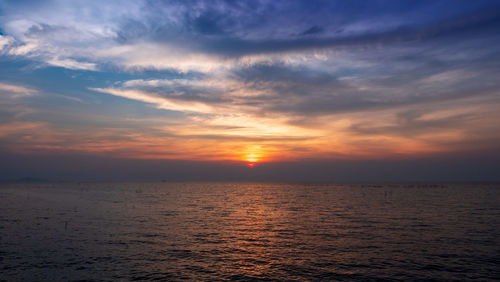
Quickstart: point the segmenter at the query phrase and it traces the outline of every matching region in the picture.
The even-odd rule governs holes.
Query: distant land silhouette
[[[24,177],[20,178],[14,181],[17,182],[49,182],[49,180],[45,179],[38,178],[34,177]]]

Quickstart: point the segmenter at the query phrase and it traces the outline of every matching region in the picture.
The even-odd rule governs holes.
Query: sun
[[[251,168],[252,168],[258,163],[261,158],[260,147],[254,146],[253,147],[249,147],[247,148],[247,152],[244,154],[243,159],[244,160],[247,162],[247,166]]]
[[[246,160],[248,162],[247,165],[248,167],[252,168],[256,165],[259,160],[257,157],[247,157]]]
[[[260,160],[256,157],[248,157],[247,156],[246,161],[253,163],[257,162]]]

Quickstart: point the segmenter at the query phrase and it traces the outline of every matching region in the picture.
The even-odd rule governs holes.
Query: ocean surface
[[[15,281],[120,280],[410,280],[500,280],[500,184],[469,184],[419,183],[415,184],[247,183],[0,183],[0,280]]]

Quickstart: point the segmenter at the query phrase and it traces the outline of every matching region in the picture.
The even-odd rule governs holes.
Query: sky
[[[266,0],[244,1],[68,1],[64,0],[18,1],[0,0],[0,172],[0,180],[34,177],[53,180],[112,181],[155,180],[234,180],[313,181],[500,180],[500,0],[405,1],[320,1]]]

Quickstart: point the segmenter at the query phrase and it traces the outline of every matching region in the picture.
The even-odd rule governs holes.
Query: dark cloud
[[[235,77],[244,81],[249,88],[264,91],[264,95],[249,98],[243,102],[252,105],[260,105],[263,112],[287,112],[302,115],[330,114],[361,111],[368,111],[394,108],[413,105],[435,103],[472,97],[494,95],[499,87],[496,77],[500,74],[497,69],[482,69],[482,63],[478,63],[448,62],[440,67],[431,67],[427,64],[417,65],[412,63],[412,68],[402,72],[398,70],[398,59],[392,60],[388,59],[384,64],[386,69],[384,73],[369,74],[361,78],[357,78],[353,81],[339,79],[338,75],[323,71],[301,67],[293,67],[282,65],[256,65],[234,71]],[[430,60],[421,54],[420,60]]]
[[[448,19],[443,20],[443,16],[420,22],[408,22],[401,19],[383,28],[376,29],[368,24],[371,17],[380,17],[383,12],[370,11],[365,18],[357,18],[342,13],[342,20],[329,20],[339,13],[333,9],[339,5],[331,5],[324,3],[323,9],[329,13],[334,13],[328,15],[320,14],[319,18],[307,13],[302,4],[293,3],[281,6],[266,4],[271,6],[270,12],[263,12],[259,14],[245,10],[249,7],[234,7],[224,2],[217,2],[214,6],[223,8],[216,9],[203,5],[201,9],[195,9],[191,12],[186,9],[186,20],[182,24],[187,27],[187,32],[173,34],[172,30],[179,30],[166,23],[167,28],[158,27],[146,33],[152,34],[152,39],[161,42],[167,41],[171,44],[178,44],[202,52],[206,52],[223,56],[241,56],[250,54],[271,53],[349,46],[358,46],[412,42],[447,37],[459,41],[465,36],[472,37],[491,34],[495,34],[500,26],[500,5],[491,4],[489,8],[470,11],[470,7],[454,14]],[[304,29],[294,20],[293,13],[299,18],[306,18],[310,21],[323,21],[321,25],[313,24]],[[351,24],[356,24],[360,20],[361,30],[354,32],[338,32]],[[321,37],[309,38],[303,38],[303,35],[321,34]],[[366,5],[365,10],[375,9],[378,5]],[[280,13],[281,8],[286,10],[286,19]],[[291,15],[287,14],[290,9],[301,9],[305,10],[293,10]],[[273,28],[281,32],[278,34],[272,32]],[[335,32],[331,33],[323,32],[327,29]]]
[[[324,29],[322,27],[315,25],[313,26],[301,33],[301,35],[310,35],[320,33],[324,31]]]
[[[425,114],[430,112],[427,110],[411,110],[409,111],[401,112],[396,115],[395,124],[390,125],[380,126],[375,122],[369,122],[357,123],[350,126],[350,129],[358,135],[373,135],[394,136],[417,137],[423,134],[428,134],[431,132],[437,132],[443,128],[463,128],[466,121],[475,116],[471,114],[461,114],[449,116],[441,118],[427,119],[421,119]]]
[[[194,18],[189,26],[195,31],[193,32],[200,33],[206,35],[221,35],[225,33],[224,29],[222,28],[223,24],[221,24],[221,19],[217,13],[211,13],[207,12]]]

